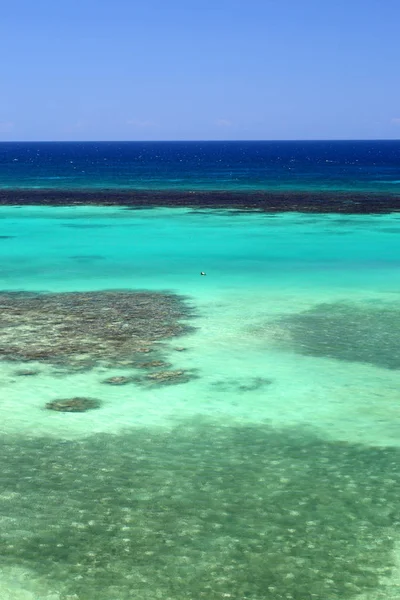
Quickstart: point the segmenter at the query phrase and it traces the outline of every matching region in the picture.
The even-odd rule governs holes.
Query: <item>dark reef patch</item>
[[[0,239],[12,239],[16,237],[17,236],[7,235],[0,235]]]
[[[245,211],[258,210],[264,212],[286,212],[291,211],[321,213],[363,214],[396,212],[400,210],[400,195],[384,193],[325,191],[315,191],[293,190],[281,192],[267,190],[253,191],[183,190],[140,190],[134,189],[125,191],[105,190],[96,191],[84,190],[52,190],[16,189],[12,190],[0,190],[0,205],[11,205],[72,206],[85,205],[108,206],[122,206],[133,209],[150,208],[157,206],[223,209],[233,209]],[[66,227],[106,227],[106,225],[97,225],[65,224]]]
[[[69,258],[76,261],[85,262],[89,262],[95,260],[103,260],[107,257],[100,255],[73,255],[69,257]]]
[[[132,381],[131,377],[123,376],[111,376],[102,381],[101,383],[111,385],[118,386],[125,385],[132,382],[130,381]]]
[[[62,225],[65,226],[63,227],[82,229],[92,229],[105,228],[109,228],[109,225],[104,224],[92,223],[88,223],[84,224],[80,223],[66,223]]]
[[[398,234],[400,233],[400,227],[383,227],[379,229],[379,231],[387,233],[391,233]]]
[[[257,391],[269,387],[273,382],[273,380],[267,378],[261,377],[247,377],[245,378],[230,378],[214,381],[211,385],[213,390],[227,392],[231,392],[235,391],[240,392]]]
[[[398,303],[388,305],[378,302],[356,303],[338,302],[319,304],[307,311],[286,316],[274,322],[277,327],[274,337],[281,345],[301,354],[319,357],[327,357],[345,361],[361,362],[388,369],[400,369],[400,307]]]
[[[160,387],[179,384],[186,383],[199,377],[197,369],[179,369],[177,370],[156,370],[147,374],[132,377],[132,381],[144,387]]]
[[[85,412],[89,410],[100,408],[101,404],[99,400],[91,398],[85,397],[73,397],[75,398],[61,399],[57,399],[47,403],[45,407],[46,409],[61,412]]]
[[[323,234],[324,236],[331,235],[337,236],[338,235],[352,235],[353,232],[350,230],[328,229],[324,229]],[[320,230],[311,230],[309,231],[304,231],[303,230],[302,235],[309,236],[313,236],[320,237],[322,232]]]
[[[44,294],[34,293],[0,293],[0,360],[23,361],[38,361],[70,370],[88,370],[100,363],[109,367],[140,367],[140,363],[149,361],[143,357],[157,348],[157,358],[162,356],[162,340],[176,336],[180,336],[193,329],[181,319],[192,317],[192,310],[183,298],[168,293],[117,291],[103,291],[97,292]]]
[[[171,367],[171,363],[161,360],[153,360],[149,361],[145,361],[138,364],[140,368],[149,370],[154,369],[167,369]]]
[[[16,371],[15,371],[14,375],[23,377],[30,376],[35,376],[39,374],[41,372],[37,369],[21,369]]]
[[[3,566],[21,565],[38,573],[62,592],[61,599],[75,597],[90,600],[170,598],[176,600],[266,599],[271,600],[356,600],[362,593],[371,592],[371,597],[386,597],[381,577],[391,575],[393,543],[399,526],[400,450],[395,448],[370,448],[318,439],[309,432],[272,429],[268,426],[236,426],[226,423],[219,425],[197,419],[172,429],[139,429],[119,435],[95,435],[83,441],[60,442],[53,439],[0,438],[2,461],[0,507],[3,517],[0,535],[0,549]]]

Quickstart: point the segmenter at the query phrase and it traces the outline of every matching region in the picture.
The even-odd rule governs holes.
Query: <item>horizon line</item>
[[[254,143],[277,142],[281,143],[290,142],[300,142],[304,143],[321,142],[399,142],[400,138],[321,138],[309,139],[296,138],[292,139],[219,139],[221,140],[208,139],[156,140],[126,140],[110,139],[92,140],[88,139],[82,140],[0,140],[0,144],[25,143],[110,143],[205,143],[227,143],[250,142]]]

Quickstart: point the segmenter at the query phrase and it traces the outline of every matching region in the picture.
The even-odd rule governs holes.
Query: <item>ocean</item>
[[[400,407],[400,214],[400,141],[356,142],[0,143],[1,360],[0,579],[1,600],[292,600],[397,600],[400,595]],[[302,210],[293,210],[303,198]]]
[[[184,189],[197,190],[248,191],[252,190],[323,191],[351,191],[397,193],[400,189],[400,143],[395,140],[381,141],[259,142],[142,142],[0,143],[1,189],[23,188],[27,189],[88,190],[179,190]]]

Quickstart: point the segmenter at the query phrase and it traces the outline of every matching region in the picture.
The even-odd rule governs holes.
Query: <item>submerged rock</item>
[[[171,367],[171,363],[161,360],[153,360],[155,361],[150,361],[141,363],[138,365],[140,368],[147,369],[159,368],[163,368],[167,369],[167,368]]]
[[[61,399],[55,400],[46,404],[46,409],[63,412],[84,412],[88,410],[100,408],[101,402],[98,400],[93,398],[83,397],[75,397],[68,399]]]
[[[183,376],[185,375],[185,371],[181,370],[177,370],[175,371],[162,371],[150,374],[146,376],[147,379],[152,380],[163,381],[167,381],[179,379]]]
[[[82,262],[89,262],[93,260],[101,260],[106,258],[105,256],[99,255],[93,255],[87,254],[89,255],[73,255],[69,257],[70,259]]]
[[[112,385],[124,385],[129,383],[133,380],[132,379],[131,377],[121,376],[114,376],[106,379],[102,381],[102,383]]]
[[[33,369],[20,369],[22,370],[17,370],[15,373],[16,376],[34,376],[38,374],[39,374],[39,370]]]
[[[214,390],[226,392],[249,392],[263,389],[269,386],[273,383],[272,379],[261,377],[245,377],[241,378],[229,378],[215,381],[211,384]]]
[[[131,378],[137,383],[147,387],[155,387],[167,385],[173,385],[185,383],[198,378],[197,372],[194,368],[190,370],[169,370],[153,372],[146,375]]]

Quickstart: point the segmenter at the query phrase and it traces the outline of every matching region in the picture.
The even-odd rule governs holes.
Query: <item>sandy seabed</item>
[[[2,597],[31,600],[219,599],[229,597],[239,600],[394,599],[398,593],[399,455],[400,412],[398,407],[400,294],[398,223],[397,215],[370,216],[225,214],[184,209],[140,211],[92,208],[6,208],[1,222],[2,278],[3,299],[21,299],[4,305],[0,372],[2,437]],[[132,293],[145,290],[148,298],[162,298],[162,309],[140,315],[142,337],[130,317]],[[100,399],[100,408],[79,413],[46,410],[46,403],[77,396]],[[98,320],[96,308],[108,309],[104,294],[116,294],[124,308]],[[104,383],[114,378],[125,378],[123,386]]]

